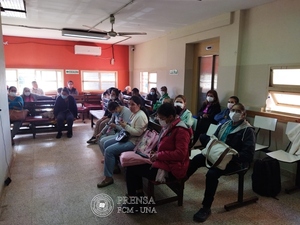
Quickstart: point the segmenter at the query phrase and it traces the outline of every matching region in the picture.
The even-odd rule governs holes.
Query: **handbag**
[[[210,140],[207,145],[205,149],[202,150],[202,156],[203,154],[206,158],[206,167],[209,168],[216,167],[224,171],[226,167],[234,155],[238,154],[238,152],[223,142],[219,140],[213,135],[212,135]]]
[[[18,110],[13,109],[9,110],[10,121],[22,121],[26,119],[24,118],[26,118],[29,111],[30,110],[25,109],[23,110]]]
[[[128,151],[121,153],[120,158],[120,162],[123,168],[124,167],[137,165],[146,164],[152,164],[150,158],[145,158],[133,151]]]
[[[118,133],[118,134],[115,139],[116,141],[121,142],[127,142],[129,139],[130,133],[127,131],[123,129]]]

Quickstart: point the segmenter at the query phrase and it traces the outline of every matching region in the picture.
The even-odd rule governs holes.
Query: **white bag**
[[[230,147],[226,144],[224,142],[220,141],[213,135],[212,135],[210,140],[207,145],[205,149],[202,150],[202,156],[203,154],[206,158],[206,167],[209,168],[216,167],[224,171],[226,167],[232,158],[232,156],[238,154],[238,152],[234,149]]]

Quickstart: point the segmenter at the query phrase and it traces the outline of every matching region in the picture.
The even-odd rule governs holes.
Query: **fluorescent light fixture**
[[[0,1],[1,5],[1,15],[4,16],[11,17],[26,18],[26,8],[25,1],[23,0],[2,0]]]
[[[62,36],[73,37],[84,38],[91,39],[108,40],[110,37],[105,33],[97,32],[93,31],[81,30],[72,29],[64,28],[62,30]]]

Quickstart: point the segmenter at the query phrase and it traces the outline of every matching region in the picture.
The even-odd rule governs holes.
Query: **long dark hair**
[[[129,99],[131,100],[138,105],[139,105],[141,110],[146,114],[148,120],[149,122],[149,115],[146,109],[142,104],[142,101],[140,97],[138,96],[133,96]]]
[[[214,97],[214,101],[210,103],[213,104],[219,104],[219,100],[217,92],[214,90],[210,90],[206,93],[206,97],[208,94],[212,94]],[[205,103],[208,104],[208,102],[209,101],[205,100]]]

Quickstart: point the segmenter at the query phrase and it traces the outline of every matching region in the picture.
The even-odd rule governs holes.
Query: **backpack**
[[[135,145],[134,151],[137,152],[141,152],[145,154],[149,154],[151,150],[155,148],[158,142],[159,136],[159,135],[155,130],[151,130],[147,129],[145,133],[143,134],[142,138],[136,146]]]
[[[262,196],[275,197],[281,190],[281,185],[280,166],[279,161],[270,157],[266,157],[262,159],[258,159],[254,162],[252,178],[252,187],[253,191]]]

